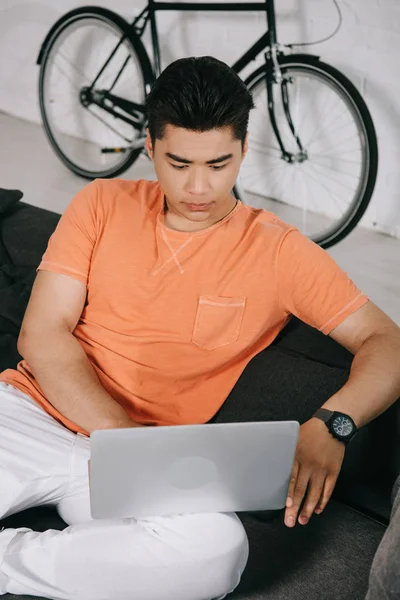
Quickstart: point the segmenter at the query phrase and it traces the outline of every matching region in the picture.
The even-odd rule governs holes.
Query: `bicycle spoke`
[[[69,168],[79,174],[91,177],[107,177],[116,172],[122,172],[123,166],[131,163],[141,152],[140,148],[119,153],[102,153],[101,148],[116,148],[122,146],[130,146],[142,133],[115,114],[110,114],[97,104],[92,103],[85,107],[79,98],[82,88],[91,86],[92,73],[97,72],[101,61],[108,56],[121,38],[122,32],[118,24],[111,19],[104,20],[97,14],[93,16],[85,14],[65,27],[61,28],[51,49],[51,56],[46,55],[44,75],[42,67],[41,85],[43,89],[41,110],[45,120],[50,141]],[[145,104],[145,87],[141,63],[130,41],[127,37],[120,46],[109,66],[102,74],[98,89],[106,89],[112,84],[115,95],[140,105]]]
[[[267,182],[271,173],[276,174],[276,171],[279,171],[284,168],[284,165],[276,165],[275,167],[269,168],[267,174],[259,174],[258,178],[253,176],[252,179],[251,177],[253,184],[257,184],[259,181],[267,176]],[[279,173],[278,173],[277,177],[280,177]]]
[[[84,72],[79,68],[71,63],[70,59],[67,59],[62,52],[59,52],[59,56],[64,59],[64,60],[72,69],[72,70],[77,72],[82,77],[84,81],[88,81],[90,80],[86,73]]]
[[[359,175],[345,171],[333,168],[333,167],[322,163],[318,160],[318,156],[312,158],[312,163],[317,165],[325,169],[339,173],[343,173],[344,175],[358,179],[359,179]]]
[[[329,187],[319,179],[309,174],[310,179],[314,181],[322,188],[326,191],[327,191],[329,195],[334,201],[336,205],[340,211],[341,213],[340,203],[340,199],[338,195],[332,191],[333,190]],[[313,168],[311,167],[313,166],[309,165],[310,169]]]
[[[257,206],[263,206],[259,196],[264,195],[266,204],[312,238],[320,238],[331,234],[345,220],[359,193],[360,180],[365,177],[367,164],[363,145],[365,141],[364,134],[344,93],[320,72],[301,71],[301,67],[288,67],[283,75],[287,80],[288,106],[293,125],[294,133],[286,115],[280,86],[274,86],[274,107],[277,126],[284,146],[293,162],[283,160],[281,150],[275,138],[267,111],[267,97],[264,80],[257,82],[253,91],[256,107],[254,117],[250,116],[249,127],[249,155],[243,166],[242,180],[246,182],[246,190],[257,195]],[[296,134],[307,154],[302,157],[296,140]]]
[[[106,127],[115,133],[122,139],[128,143],[131,143],[132,141],[131,139],[127,138],[103,119],[98,115],[97,115],[92,111],[88,107],[88,112],[94,117],[104,124]]]
[[[324,127],[325,129],[325,124],[326,122],[324,116],[324,114],[320,115],[318,116],[320,116],[320,120],[324,122]],[[326,105],[324,105],[324,109],[326,113],[327,114],[331,114]],[[312,114],[313,118],[315,119],[315,114],[311,111],[310,110],[308,114]],[[303,131],[303,129],[300,130]],[[303,127],[303,124],[302,125]]]
[[[281,151],[280,149],[276,147],[270,146],[261,141],[257,141],[252,139],[253,140],[249,140],[249,151],[252,150],[256,150],[256,146],[258,146],[257,150],[262,150],[266,149],[274,152],[277,154],[281,155]],[[272,153],[271,156],[275,156]]]
[[[356,137],[354,136],[347,138],[336,143],[334,147],[337,148],[345,144],[351,140],[352,140]],[[354,150],[354,149],[352,150],[348,150],[347,152],[355,151]]]
[[[351,186],[342,182],[337,179],[336,179],[329,174],[327,173],[323,176],[331,181],[336,183],[354,192],[354,187]],[[317,169],[315,168],[324,168],[320,166],[322,165],[318,165],[314,163],[310,162],[310,166],[315,170]]]
[[[315,160],[315,157],[322,158],[326,158],[338,160],[341,162],[344,162],[354,164],[361,165],[361,161],[355,161],[344,158],[343,157],[343,153],[339,154],[328,154],[324,153],[324,154],[318,152],[318,154],[317,155],[313,155],[313,160]],[[346,152],[347,154],[350,152]]]
[[[335,134],[336,134],[338,130],[336,126],[337,124],[337,120],[334,116],[328,123],[321,123],[321,125],[316,129],[307,143],[307,147],[309,147],[313,142],[314,137],[319,134],[323,131],[325,132],[330,129],[331,125],[335,124],[334,130]]]
[[[59,69],[59,70],[66,78],[70,83],[74,89],[78,92],[79,92],[81,88],[77,85],[75,81],[74,82],[68,74],[63,70],[61,66],[56,63],[54,63],[54,66]]]
[[[318,131],[314,132],[314,133],[310,139],[306,142],[306,147],[309,148],[314,144],[318,142],[318,140],[314,139],[318,133],[324,132],[325,137],[327,135],[328,129],[324,127],[320,127]],[[340,127],[335,126],[335,127],[331,129],[332,132],[331,135],[339,136],[337,135],[345,129],[348,129],[349,125],[348,123]]]

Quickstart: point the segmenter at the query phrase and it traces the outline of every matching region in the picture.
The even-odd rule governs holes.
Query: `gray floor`
[[[40,127],[0,113],[0,187],[22,189],[25,202],[59,212],[63,211],[75,193],[85,184],[84,180],[70,173],[53,153]],[[400,325],[400,240],[363,229],[358,227],[349,237],[328,251],[336,261],[365,293],[396,322]],[[122,176],[127,179],[155,178],[151,163],[145,157],[142,157]],[[378,202],[380,198],[374,197],[374,202]]]

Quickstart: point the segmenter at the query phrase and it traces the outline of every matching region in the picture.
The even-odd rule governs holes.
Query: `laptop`
[[[125,517],[139,518],[191,513],[256,511],[282,509],[285,505],[291,472],[299,431],[299,423],[295,421],[255,422],[168,426],[96,430],[91,433],[91,456],[89,473],[91,512],[93,519]]]

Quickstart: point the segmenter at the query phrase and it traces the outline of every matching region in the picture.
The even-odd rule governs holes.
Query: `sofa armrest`
[[[388,527],[375,555],[370,573],[368,593],[365,600],[398,600],[400,597],[400,554],[399,550],[400,546],[400,474],[393,488],[392,498],[393,500],[393,509]]]

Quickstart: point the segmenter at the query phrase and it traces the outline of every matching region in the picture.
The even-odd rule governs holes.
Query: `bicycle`
[[[39,85],[39,103],[45,131],[53,149],[71,171],[87,179],[116,177],[130,167],[144,149],[146,122],[145,100],[152,84],[161,71],[161,59],[156,17],[156,11],[262,11],[266,13],[267,31],[231,66],[238,74],[264,51],[265,62],[244,80],[253,95],[257,107],[251,111],[249,123],[249,148],[234,194],[256,207],[267,209],[298,228],[325,249],[341,240],[356,226],[368,206],[376,181],[378,162],[377,138],[371,117],[363,98],[346,76],[314,55],[299,53],[286,54],[287,48],[278,43],[274,1],[226,3],[163,2],[148,0],[148,4],[131,23],[109,9],[92,6],[75,9],[62,16],[51,28],[42,44],[37,60],[40,66]],[[154,60],[152,64],[141,38],[149,22]],[[62,99],[70,102],[67,113],[62,112]]]

